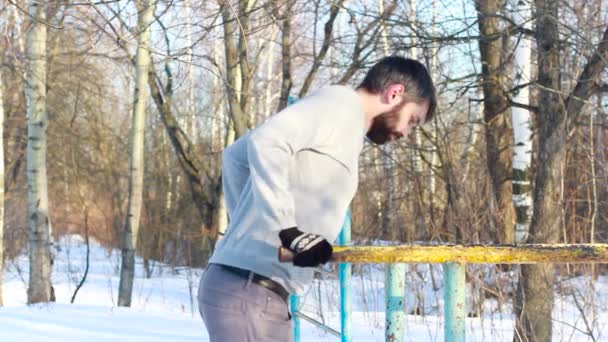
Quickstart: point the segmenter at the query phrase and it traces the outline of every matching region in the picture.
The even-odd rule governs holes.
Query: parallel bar
[[[290,299],[291,312],[294,325],[294,342],[300,342],[301,340],[301,333],[299,309],[300,304],[300,300],[299,296],[291,294]]]
[[[466,263],[511,264],[542,263],[608,263],[608,244],[557,244],[553,245],[535,244],[528,244],[524,245],[494,245],[490,246],[472,245],[411,245],[389,246],[350,246],[346,247],[335,246],[331,262],[370,263],[445,263],[449,262]]]
[[[387,266],[385,288],[386,301],[385,320],[385,342],[399,342],[403,341],[405,330],[405,312],[404,308],[405,282],[405,264],[391,264]]]
[[[445,283],[445,293],[445,342],[465,342],[465,309],[466,311],[465,292],[466,285],[465,276],[465,265],[456,263],[448,263],[444,265]]]
[[[352,267],[350,263],[340,263],[340,280],[341,302],[341,342],[350,342],[352,339],[352,308],[351,277]],[[342,230],[339,237],[339,244],[343,246],[350,245],[351,241],[351,212],[349,208],[346,215]]]

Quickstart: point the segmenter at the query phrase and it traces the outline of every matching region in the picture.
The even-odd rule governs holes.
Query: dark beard
[[[388,112],[390,113],[385,113],[378,116],[373,119],[371,126],[366,135],[369,140],[374,143],[380,145],[385,144],[393,140],[398,139],[400,134],[394,132],[394,128],[397,124],[398,118],[398,114],[393,112]]]

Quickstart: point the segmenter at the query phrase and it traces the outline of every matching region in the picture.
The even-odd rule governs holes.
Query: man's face
[[[366,136],[375,144],[384,144],[408,136],[414,127],[424,122],[429,108],[429,101],[424,101],[419,104],[415,102],[401,99],[400,103],[395,104],[392,109],[377,116],[373,119],[372,124]]]

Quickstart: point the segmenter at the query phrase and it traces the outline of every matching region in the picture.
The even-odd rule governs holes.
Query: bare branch
[[[566,101],[566,110],[569,117],[573,120],[581,111],[587,99],[593,94],[594,87],[596,83],[596,79],[600,76],[601,72],[606,69],[608,57],[608,26],[607,26],[602,39],[583,71],[579,77],[576,85],[570,96],[569,95]]]
[[[342,6],[345,0],[340,0],[336,3],[332,4],[330,11],[330,15],[324,27],[324,36],[322,46],[317,56],[315,56],[312,67],[307,75],[300,91],[298,97],[303,97],[308,91],[315,77],[317,72],[327,53],[329,49],[331,41],[333,29],[333,24],[338,14],[339,10]]]
[[[12,0],[8,0],[8,2],[14,6],[19,10],[30,17],[30,19],[31,19],[40,23],[50,28],[55,29],[60,29],[58,30],[65,28],[62,26],[56,26],[51,24],[47,21],[43,21],[39,19],[34,15],[33,15],[28,11],[22,8]]]

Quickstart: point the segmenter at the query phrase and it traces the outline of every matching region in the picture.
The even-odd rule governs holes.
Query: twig
[[[85,3],[72,3],[68,5],[70,6],[81,6],[98,5],[103,4],[116,3],[120,1],[121,0],[107,0],[109,1],[104,1],[92,2],[88,1]]]
[[[86,254],[86,263],[84,275],[76,288],[71,299],[71,304],[73,304],[75,300],[77,294],[80,289],[83,285],[86,280],[88,274],[90,262],[90,245],[89,241],[88,222],[88,209],[85,203],[84,214],[84,224],[85,232]]]
[[[583,308],[580,304],[577,298],[576,294],[573,289],[571,293],[572,299],[573,297],[574,302],[582,317],[584,323],[587,329],[587,332],[583,332],[591,338],[593,342],[597,341],[594,335],[593,334],[593,330],[591,326],[590,326]]]

